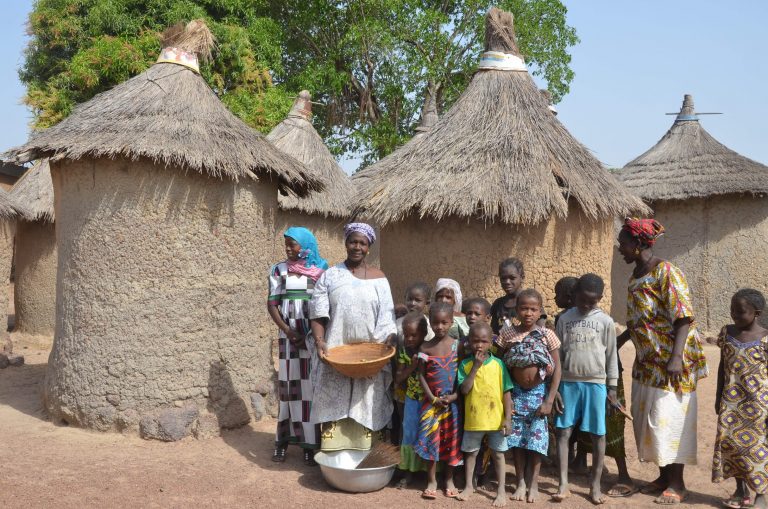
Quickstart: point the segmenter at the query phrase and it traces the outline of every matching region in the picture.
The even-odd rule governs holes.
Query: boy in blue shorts
[[[503,362],[490,352],[493,333],[491,326],[485,321],[478,321],[471,326],[469,332],[469,343],[473,355],[464,359],[459,365],[457,381],[464,399],[465,410],[464,419],[464,432],[461,449],[464,453],[466,484],[464,489],[457,498],[461,500],[468,500],[474,492],[473,477],[476,462],[483,438],[487,436],[489,449],[493,452],[493,460],[498,482],[498,491],[492,506],[499,507],[506,505],[505,478],[506,467],[504,453],[508,448],[506,437],[511,430],[512,398],[511,400],[512,381]]]
[[[554,418],[558,445],[558,456],[560,472],[560,483],[558,491],[553,497],[555,501],[562,501],[570,496],[568,484],[568,458],[569,440],[575,425],[579,423],[579,430],[590,434],[592,439],[593,459],[591,478],[590,498],[594,504],[604,504],[607,498],[602,494],[600,486],[605,454],[606,414],[607,403],[616,404],[616,390],[618,371],[615,325],[611,317],[598,307],[603,295],[604,281],[596,274],[585,274],[578,279],[574,294],[574,306],[562,315],[558,321],[556,331],[562,343],[560,349],[562,376],[559,390],[563,403],[563,411]]]

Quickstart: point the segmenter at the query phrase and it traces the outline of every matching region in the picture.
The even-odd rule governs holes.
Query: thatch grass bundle
[[[656,145],[629,163],[615,174],[628,188],[644,199],[650,201],[675,200],[735,193],[761,194],[768,193],[768,167],[741,155],[721,144],[701,126],[695,114],[692,96],[685,95],[681,111],[672,126]]]
[[[305,213],[344,218],[350,216],[351,202],[354,196],[354,188],[349,178],[340,167],[311,123],[311,97],[309,92],[305,90],[300,93],[287,117],[267,135],[267,139],[280,150],[301,162],[326,183],[325,190],[300,199],[293,191],[278,197],[280,207],[285,210],[297,210]]]
[[[575,140],[549,109],[549,105],[526,71],[479,70],[454,106],[425,134],[416,138],[377,163],[355,174],[353,180],[362,197],[357,209],[383,225],[414,214],[420,217],[430,216],[438,220],[451,216],[517,224],[536,224],[553,216],[567,217],[569,199],[575,200],[589,218],[629,215],[633,211],[646,212],[647,208],[621,185],[584,146]],[[512,15],[495,8],[489,11],[486,20],[486,49],[520,56],[515,41]]]
[[[5,220],[13,219],[20,215],[25,215],[25,209],[10,196],[9,193],[2,189],[0,189],[0,219]]]
[[[54,208],[54,195],[48,159],[44,159],[36,162],[14,185],[10,192],[12,199],[23,207],[22,219],[32,222],[37,221],[53,223],[55,217]]]
[[[219,178],[229,178],[236,181],[242,178],[272,178],[298,195],[322,188],[326,182],[299,162],[282,154],[258,133],[228,111],[199,74],[190,68],[173,63],[159,62],[144,72],[78,106],[70,116],[58,124],[34,136],[24,145],[8,152],[2,157],[22,162],[47,157],[54,161],[62,159],[105,158],[148,159],[157,164],[189,170]],[[201,20],[187,24],[183,31],[175,27],[165,33],[165,43],[203,57],[210,53],[214,38]]]

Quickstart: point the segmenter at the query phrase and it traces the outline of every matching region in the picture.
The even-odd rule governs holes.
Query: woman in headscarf
[[[313,393],[310,381],[310,353],[307,347],[306,338],[310,331],[308,302],[312,295],[316,281],[329,265],[320,255],[315,237],[307,228],[294,226],[287,229],[284,234],[286,260],[271,266],[269,276],[268,313],[279,329],[279,355],[278,388],[279,411],[275,447],[272,460],[276,462],[284,462],[288,443],[295,443],[304,449],[305,464],[314,465],[314,450],[318,447],[319,427],[310,421],[310,410]]]
[[[448,333],[453,339],[460,339],[468,335],[469,330],[469,326],[462,311],[462,294],[460,286],[458,282],[452,279],[446,278],[441,278],[437,280],[435,287],[435,293],[433,297],[433,302],[445,302],[451,305],[454,311],[453,324]]]
[[[312,334],[318,358],[323,361],[329,349],[346,344],[365,342],[388,343],[393,344],[396,331],[394,306],[388,281],[382,271],[367,264],[366,257],[376,238],[373,228],[365,223],[349,223],[344,230],[347,259],[324,272],[317,282],[310,306]],[[312,421],[321,424],[321,450],[355,449],[365,450],[371,447],[375,431],[382,431],[391,420],[393,409],[392,393],[389,389],[393,379],[391,365],[387,364],[375,377],[353,379],[340,373],[327,363],[320,362],[314,371],[314,393]]]
[[[636,349],[636,359],[633,367],[632,410],[635,437],[640,461],[655,462],[659,467],[659,477],[641,490],[646,493],[659,493],[656,503],[664,505],[674,505],[684,501],[687,495],[683,477],[684,465],[696,465],[697,439],[697,381],[708,374],[702,347],[695,325],[690,292],[684,275],[679,268],[653,254],[652,249],[656,241],[664,232],[663,226],[653,219],[627,218],[618,236],[618,250],[626,263],[635,265],[628,287],[627,330],[617,338],[619,346],[631,339]]]

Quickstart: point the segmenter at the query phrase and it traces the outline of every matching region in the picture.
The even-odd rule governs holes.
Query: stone
[[[24,365],[25,361],[24,356],[19,354],[12,354],[8,355],[8,361],[10,365],[11,366],[18,367]]]
[[[143,416],[140,422],[140,437],[147,439],[154,439],[168,442],[181,440],[183,438],[190,435],[192,431],[192,426],[199,414],[197,408],[191,407],[186,408],[173,408],[160,411],[156,416]]]
[[[120,398],[118,395],[114,394],[109,394],[105,397],[107,401],[114,406],[118,406],[120,403]]]
[[[251,404],[253,411],[255,420],[259,421],[265,417],[267,413],[265,401],[264,396],[258,393],[252,393],[250,396]]]
[[[7,368],[10,364],[9,360],[7,355],[3,353],[0,353],[0,369],[2,369]]]
[[[214,414],[206,412],[200,414],[192,430],[194,437],[198,439],[205,439],[220,436],[220,428],[217,416]]]

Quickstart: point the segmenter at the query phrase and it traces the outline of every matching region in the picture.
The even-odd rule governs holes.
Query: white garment
[[[310,306],[310,318],[328,318],[325,338],[328,349],[350,343],[371,342],[384,343],[390,335],[396,333],[394,306],[387,278],[363,280],[356,277],[341,263],[326,271],[316,282]],[[389,389],[393,379],[390,363],[374,377],[354,379],[342,375],[331,366],[318,360],[313,343],[312,345],[314,363],[312,369],[314,392],[311,421],[315,423],[335,421],[348,417],[374,431],[381,430],[390,422],[393,409],[392,395]]]
[[[631,400],[634,432],[640,461],[652,462],[662,467],[672,464],[697,465],[697,392],[686,393],[665,391],[633,380]]]

